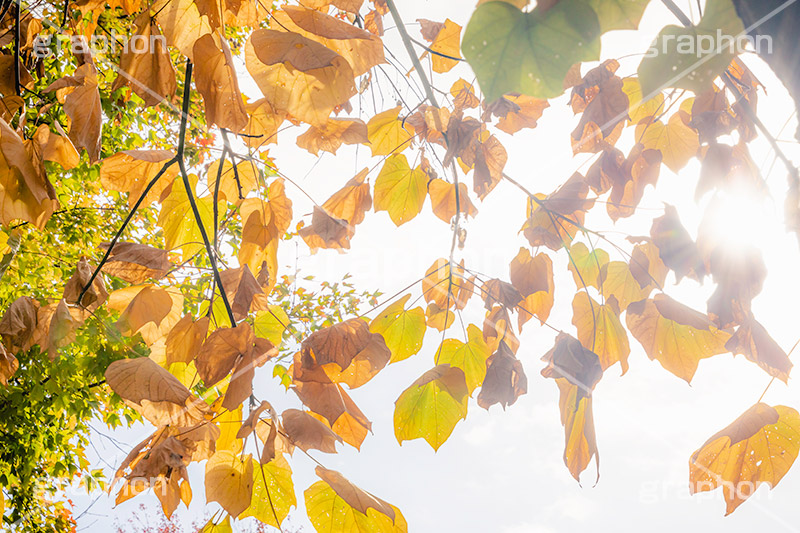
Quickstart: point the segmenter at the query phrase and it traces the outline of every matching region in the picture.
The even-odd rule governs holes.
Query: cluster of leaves
[[[628,369],[629,333],[668,371],[689,383],[703,358],[738,352],[784,383],[793,365],[750,310],[767,274],[758,250],[731,251],[703,234],[695,242],[670,206],[652,224],[650,235],[621,246],[585,226],[586,214],[603,202],[612,221],[633,216],[648,186],[656,186],[662,165],[677,173],[695,156],[703,162],[697,196],[741,182],[758,194],[764,187],[746,146],[756,135],[757,81],[741,60],[717,51],[695,68],[677,51],[643,60],[636,76],[620,77],[614,59],[587,70],[580,63],[600,59],[600,36],[606,31],[636,28],[648,1],[572,0],[538,2],[481,1],[464,33],[456,23],[419,20],[423,44],[410,37],[392,0],[302,0],[298,5],[266,6],[259,0],[213,3],[196,0],[81,0],[63,5],[66,28],[53,27],[54,6],[5,9],[2,18],[10,53],[0,55],[4,77],[0,130],[0,220],[9,231],[4,235],[9,304],[0,322],[3,407],[19,436],[18,448],[4,448],[0,482],[14,498],[4,520],[30,530],[61,529],[55,518],[35,524],[30,507],[41,504],[25,486],[43,476],[63,481],[85,470],[81,462],[88,420],[105,407],[108,424],[119,424],[118,399],[128,420],[144,419],[156,429],[121,462],[114,478],[118,504],[152,488],[168,517],[192,500],[189,465],[205,461],[205,497],[220,506],[203,531],[229,531],[231,520],[250,517],[279,529],[297,500],[289,460],[295,450],[335,453],[337,442],[360,448],[372,424],[347,391],[366,385],[381,369],[419,354],[428,328],[442,333],[430,368],[404,390],[394,405],[394,429],[398,442],[422,438],[437,450],[467,414],[473,394],[479,407],[510,406],[528,389],[517,335],[534,319],[558,332],[541,374],[556,381],[565,436],[564,462],[575,479],[599,456],[592,415],[593,390],[610,366]],[[400,226],[421,214],[429,197],[431,212],[452,229],[452,246],[408,289],[376,305],[375,296],[325,280],[321,292],[306,291],[279,271],[278,249],[287,239],[301,238],[311,250],[346,250],[370,208]],[[693,489],[723,488],[730,512],[750,495],[740,488],[778,482],[798,456],[800,420],[795,409],[758,403],[691,457]],[[574,152],[597,154],[587,174],[574,173],[551,194],[534,193],[504,172],[508,156],[499,136],[535,128],[550,99],[567,91],[578,122],[570,138]],[[344,144],[363,144],[380,161],[358,173],[297,225],[286,184],[304,192],[275,166],[266,148],[288,127],[303,127],[296,144],[311,153],[336,152]],[[528,209],[518,217],[526,244],[510,262],[508,281],[484,275],[455,258],[468,239],[464,222],[503,180],[522,190]],[[318,463],[318,481],[304,491],[307,515],[317,531],[408,531],[401,511]],[[384,62],[383,19],[391,16],[427,95],[418,105],[385,109],[364,120],[350,117],[352,96],[371,90],[373,71]],[[42,37],[64,31],[74,42],[111,29],[151,44],[96,56],[81,46],[43,58],[35,53]],[[575,337],[547,323],[554,301],[554,256],[566,254],[578,291],[572,298]],[[700,24],[663,32],[711,35],[740,32],[742,26],[730,0],[710,0]],[[709,274],[718,287],[701,314],[664,293],[668,273],[702,282]],[[257,368],[264,366],[296,395],[302,407],[278,413],[253,385]],[[458,66],[462,50],[483,93],[463,78],[453,83],[440,106],[422,63],[427,56],[437,76]],[[247,72],[264,96],[251,102],[241,93],[234,55],[241,49]],[[463,310],[481,299],[486,310],[483,324],[463,324]],[[626,131],[635,138],[627,155],[615,146]],[[31,257],[31,249],[54,250],[49,262]],[[43,415],[70,426],[40,429]],[[446,338],[459,318],[462,338]],[[375,305],[369,313],[357,312],[364,299]],[[624,259],[612,261],[601,241]],[[107,244],[108,225],[118,228]]]

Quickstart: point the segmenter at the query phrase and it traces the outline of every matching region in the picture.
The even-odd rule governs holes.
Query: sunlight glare
[[[751,246],[761,249],[772,240],[776,232],[782,233],[782,227],[777,217],[778,213],[765,196],[745,186],[717,192],[708,204],[699,232],[698,240],[706,240],[710,243],[721,244],[730,249],[740,249]]]

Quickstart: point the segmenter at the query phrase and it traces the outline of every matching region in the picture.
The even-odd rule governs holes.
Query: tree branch
[[[221,280],[215,254],[202,220],[184,162],[185,141],[191,93],[192,70],[193,66],[191,60],[187,59],[179,139],[177,159],[185,190],[211,264],[214,280],[218,287],[232,327],[236,327],[237,325],[233,312],[224,287]]]
[[[15,86],[16,95],[20,96],[21,92],[20,71],[21,71],[20,64],[20,49],[21,43],[20,30],[21,8],[21,0],[16,0],[15,28],[14,30],[15,34],[14,47],[14,64]]]

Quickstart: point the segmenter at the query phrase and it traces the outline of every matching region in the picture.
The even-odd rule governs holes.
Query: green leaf
[[[254,330],[257,337],[263,338],[268,340],[278,347],[281,343],[283,334],[291,320],[280,305],[270,305],[266,311],[261,311],[257,313],[254,319]]]
[[[680,88],[700,93],[709,88],[714,80],[727,68],[734,56],[731,46],[725,45],[725,37],[735,39],[744,32],[744,27],[731,0],[708,0],[705,12],[698,25],[686,28],[672,25],[663,28],[640,63],[638,73],[644,95],[648,96],[665,88]]]
[[[392,355],[389,363],[401,361],[415,354],[420,350],[426,330],[425,313],[421,307],[405,310],[405,305],[411,295],[409,294],[391,304],[370,323],[370,331],[382,335]]]
[[[441,364],[428,371],[403,392],[395,403],[394,422],[396,438],[401,445],[403,441],[424,438],[436,451],[448,439],[458,421],[465,418],[467,414],[468,391],[463,370],[445,364]]]
[[[593,8],[596,13],[599,20],[601,32],[603,33],[614,30],[637,29],[644,11],[651,0],[588,0],[589,5]]]
[[[437,362],[459,368],[464,372],[467,387],[470,394],[483,383],[486,373],[486,361],[491,354],[491,350],[484,341],[482,332],[475,324],[470,324],[467,329],[468,339],[467,344],[456,339],[446,339],[442,343],[436,355]]]
[[[487,2],[480,5],[473,14],[466,28],[462,44],[463,55],[472,67],[487,101],[492,101],[506,93],[517,92],[536,98],[549,98],[558,96],[564,92],[563,81],[570,67],[578,62],[598,60],[600,55],[600,24],[594,10],[582,0],[562,0],[543,14],[537,9],[526,13],[505,2]]]
[[[289,513],[290,509],[297,504],[292,477],[292,470],[283,455],[279,455],[265,465],[261,465],[253,458],[253,485],[251,505],[243,512],[239,518],[254,517],[261,522],[278,528]]]

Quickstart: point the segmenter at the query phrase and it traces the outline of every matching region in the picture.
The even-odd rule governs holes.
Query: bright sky
[[[593,466],[583,474],[583,487],[573,480],[562,461],[563,441],[556,383],[540,376],[541,357],[553,344],[555,333],[532,320],[522,333],[519,355],[529,379],[528,392],[505,412],[495,405],[489,413],[470,400],[468,416],[436,454],[422,439],[397,445],[392,426],[393,403],[404,389],[431,366],[440,335],[429,333],[420,354],[385,369],[367,385],[352,392],[352,397],[372,421],[374,434],[367,437],[360,453],[345,445],[336,456],[312,452],[325,466],[339,471],[356,484],[399,507],[413,532],[453,531],[515,533],[548,533],[591,528],[596,531],[699,531],[704,529],[800,531],[800,511],[796,499],[800,489],[800,466],[796,466],[772,493],[764,486],[731,516],[725,518],[721,491],[690,497],[688,491],[688,457],[711,435],[730,423],[758,399],[770,377],[742,357],[722,355],[702,361],[691,387],[650,360],[632,337],[629,373],[619,378],[619,366],[611,367],[595,390],[594,413],[602,476],[594,488]],[[422,215],[397,230],[386,213],[373,213],[358,227],[348,255],[325,250],[312,257],[301,244],[297,263],[302,273],[333,281],[350,272],[357,287],[392,294],[421,276],[434,260],[449,253],[451,230],[425,208]],[[796,314],[791,306],[800,296],[795,273],[800,260],[796,238],[786,233],[781,220],[786,184],[784,168],[774,161],[764,138],[750,144],[754,161],[760,165],[775,200],[758,206],[749,197],[730,202],[716,224],[738,238],[761,246],[769,272],[763,291],[753,302],[754,314],[786,351],[797,341]],[[553,101],[535,130],[524,130],[513,137],[497,133],[510,154],[506,172],[534,192],[550,193],[576,170],[587,171],[589,156],[572,157],[568,135],[577,122],[563,97]],[[525,197],[505,181],[480,205],[478,218],[469,221],[466,247],[460,255],[471,269],[507,280],[509,263],[526,241],[517,233],[525,217]],[[657,191],[649,190],[635,216],[614,226],[599,206],[585,224],[594,230],[619,231],[608,236],[622,245],[626,234],[648,234],[652,219],[662,214],[664,201],[676,205],[684,225],[695,235],[710,194],[698,206],[693,199],[700,166],[695,159],[677,176],[662,168]],[[320,160],[293,146],[291,132],[271,152],[279,168],[321,202],[363,167],[377,164],[363,148],[342,147],[337,155],[325,154]],[[759,100],[759,115],[792,158],[800,161],[800,151],[792,139],[796,126],[791,99],[766,66],[753,56],[745,58],[770,93]],[[613,32],[603,40],[603,59],[643,53],[662,25],[678,23],[657,1],[647,9],[639,32]],[[398,5],[407,24],[421,18],[466,24],[472,12],[472,2],[405,0]],[[89,531],[109,531],[115,516],[123,523],[142,502],[154,513],[159,505],[150,493],[113,508],[113,496],[102,496],[78,524]],[[573,335],[571,303],[575,288],[563,252],[555,258],[556,304],[548,322]],[[130,447],[152,430],[141,425],[113,435],[128,445],[118,449],[106,438],[96,436],[97,466],[118,465]],[[299,451],[291,460],[299,506],[288,521],[311,532],[303,504],[303,491],[316,480],[313,463]],[[271,401],[278,411],[300,405],[293,393],[285,394],[263,369],[256,377],[257,397]],[[676,287],[671,273],[665,291],[701,311],[714,287],[687,281]],[[377,74],[381,90],[375,99],[353,100],[355,117],[394,107],[396,98],[385,76]],[[765,402],[800,407],[798,389],[778,382],[768,391]],[[190,468],[195,498],[188,512],[181,506],[181,517],[197,517],[203,513],[202,466]],[[387,16],[387,42],[406,72],[410,63]],[[434,78],[435,85],[446,92],[457,77],[473,78],[465,63],[448,75]],[[393,66],[383,66],[411,106],[419,102]],[[311,213],[311,204],[287,184],[297,217]],[[483,323],[482,305],[475,300],[464,315],[465,322]],[[620,76],[634,75],[640,56],[621,59]],[[284,246],[281,264],[294,266],[295,248]],[[626,153],[632,144],[632,127],[617,145]],[[77,513],[95,498],[75,495]],[[259,92],[251,82],[242,80],[243,89],[256,98]],[[677,2],[689,14],[697,4],[690,0]],[[606,246],[613,260],[623,259]]]

